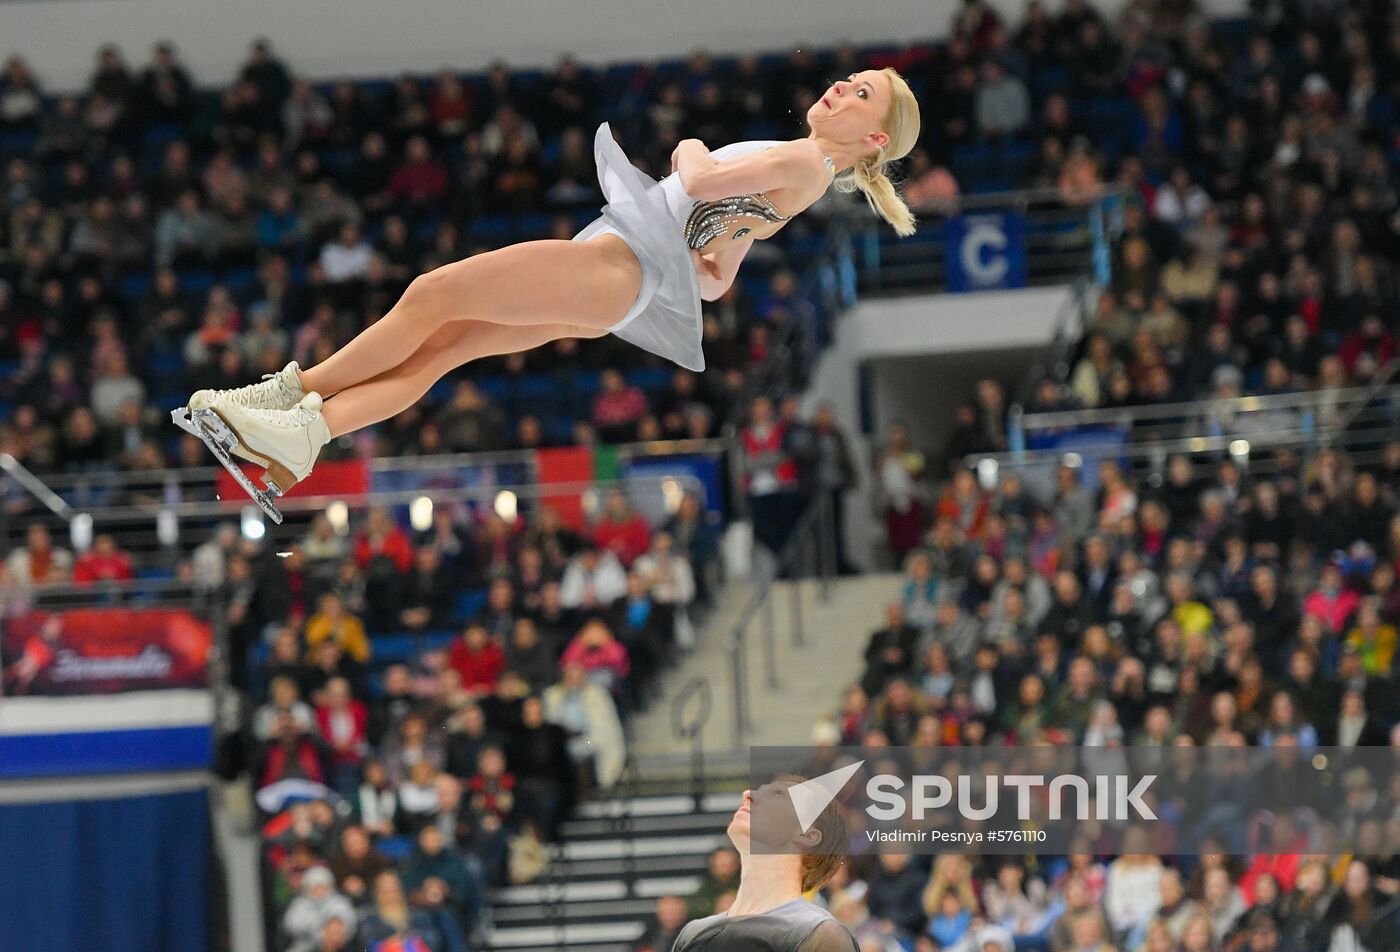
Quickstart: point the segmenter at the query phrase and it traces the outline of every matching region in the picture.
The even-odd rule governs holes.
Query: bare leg
[[[488,356],[507,354],[531,349],[563,337],[593,338],[606,334],[605,330],[566,324],[508,325],[476,321],[454,321],[439,328],[403,363],[378,376],[345,389],[324,403],[322,413],[333,437],[342,435],[396,415],[416,403],[441,377],[462,364]]]
[[[556,240],[524,242],[447,265],[416,278],[393,309],[324,362],[301,373],[303,388],[327,396],[376,378],[404,364],[445,326],[457,322],[487,322],[518,327],[567,323],[602,332],[623,318],[640,293],[642,268],[631,251],[617,236],[607,235],[585,242]],[[526,344],[495,353],[507,353],[537,344]],[[440,351],[446,338],[438,338]]]

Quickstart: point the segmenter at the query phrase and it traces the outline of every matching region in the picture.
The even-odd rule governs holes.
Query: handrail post
[[[815,527],[817,547],[817,563],[820,580],[819,598],[824,603],[829,602],[831,581],[835,568],[834,531],[834,515],[829,494],[822,493],[818,500],[818,517],[815,521]]]
[[[763,611],[764,647],[767,678],[766,683],[770,689],[778,689],[780,685],[777,668],[775,625],[775,613],[772,589],[775,579],[771,576],[767,581],[768,589],[763,598]],[[772,568],[773,576],[777,575],[778,563]]]
[[[794,577],[791,587],[792,599],[792,642],[795,647],[802,647],[805,643],[805,634],[803,628],[803,615],[801,602],[802,588],[802,578]]]
[[[733,739],[735,749],[741,748],[748,731],[748,708],[745,653],[744,627],[742,625],[735,633],[731,643],[731,657],[733,692]]]

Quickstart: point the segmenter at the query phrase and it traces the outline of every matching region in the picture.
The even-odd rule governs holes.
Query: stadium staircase
[[[724,831],[747,783],[749,745],[808,744],[813,724],[835,712],[843,689],[860,672],[867,634],[882,619],[882,605],[895,593],[898,576],[885,574],[831,581],[825,592],[818,579],[774,583],[763,600],[764,586],[738,582],[727,588],[721,605],[701,628],[696,648],[664,679],[660,698],[628,724],[631,743],[627,773],[608,795],[585,801],[563,826],[561,842],[551,847],[549,865],[535,882],[493,891],[486,948],[497,950],[567,950],[571,952],[628,952],[643,933],[661,895],[689,896],[701,883],[710,851],[727,843]],[[751,728],[740,744],[735,742],[732,664],[736,642],[745,655]],[[776,688],[768,679],[765,612],[771,606]],[[747,614],[751,619],[741,638],[737,632]]]

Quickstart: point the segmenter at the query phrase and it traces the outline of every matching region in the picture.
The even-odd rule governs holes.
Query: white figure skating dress
[[[754,223],[787,221],[761,193],[700,203],[685,192],[676,172],[657,182],[634,166],[613,138],[609,125],[604,122],[596,131],[594,149],[600,187],[608,203],[600,216],[574,237],[575,242],[614,233],[626,242],[640,262],[643,276],[639,296],[623,319],[608,329],[612,334],[694,372],[704,371],[700,288],[690,251],[704,249],[712,241],[743,237],[748,229],[742,227],[725,239],[737,218],[753,219]],[[752,140],[725,145],[711,153],[715,159],[722,160],[779,145],[781,140]],[[834,167],[828,158],[828,171],[834,175]]]

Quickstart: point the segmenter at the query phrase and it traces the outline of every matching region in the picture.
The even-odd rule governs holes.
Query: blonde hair
[[[888,165],[906,156],[918,141],[921,124],[918,102],[904,78],[894,68],[886,67],[880,71],[889,78],[892,94],[890,107],[882,123],[888,138],[887,144],[873,155],[862,159],[837,177],[834,187],[843,192],[861,191],[877,215],[892,225],[897,234],[904,238],[915,232],[915,218],[887,173]]]

